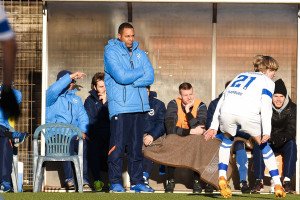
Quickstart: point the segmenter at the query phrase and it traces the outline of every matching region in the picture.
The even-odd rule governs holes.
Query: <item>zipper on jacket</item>
[[[144,113],[144,109],[143,100],[140,93],[140,88],[138,86],[138,91],[140,99],[141,99],[142,105],[142,110]]]
[[[68,101],[68,110],[70,110],[71,114],[71,120],[70,124],[72,124],[73,118],[72,108],[72,104]]]
[[[126,86],[123,86],[123,101],[125,104],[126,100]]]

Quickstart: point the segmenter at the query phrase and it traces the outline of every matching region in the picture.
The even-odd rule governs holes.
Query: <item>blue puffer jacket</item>
[[[9,129],[11,128],[8,121],[8,116],[6,116],[2,108],[0,106],[0,125],[4,126]],[[20,104],[22,100],[22,95],[20,91],[15,89],[13,89],[14,93],[16,97],[17,103]],[[2,87],[0,87],[0,92],[2,89]]]
[[[67,86],[68,87],[72,80],[69,74],[67,74],[61,78],[49,87],[46,92],[46,123],[54,123],[58,122],[72,124],[79,128],[83,133],[87,133],[88,128],[89,120],[88,116],[84,108],[81,98],[75,94],[77,90],[67,90]]]
[[[164,103],[158,99],[154,98],[153,93],[150,92],[149,101],[151,110],[147,113],[145,123],[146,121],[145,128],[145,133],[147,133],[153,137],[155,139],[154,140],[166,133],[165,132],[164,119],[165,118],[166,108]]]
[[[131,55],[124,42],[117,39],[111,39],[105,47],[104,58],[105,84],[107,93],[110,118],[115,115],[122,113],[144,112],[150,110],[147,91],[145,86],[151,85],[154,80],[154,71],[146,53],[138,48],[138,43],[134,41]]]

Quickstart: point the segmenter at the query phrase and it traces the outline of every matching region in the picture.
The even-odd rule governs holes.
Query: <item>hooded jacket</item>
[[[290,98],[287,95],[283,106],[283,107],[279,109],[276,109],[273,105],[272,126],[270,142],[275,148],[279,148],[285,144],[287,142],[291,140],[295,140],[296,138],[296,104],[292,102]]]
[[[130,53],[124,42],[117,39],[111,39],[105,47],[104,58],[105,84],[106,88],[109,111],[110,118],[115,115],[123,113],[145,112],[150,110],[146,86],[151,85],[154,80],[154,71],[146,53],[138,48],[138,42],[134,41],[131,54]]]
[[[71,124],[79,128],[83,133],[87,133],[88,128],[89,120],[88,116],[84,108],[81,98],[75,94],[77,90],[76,89],[72,90],[68,90],[68,87],[72,80],[68,73],[54,83],[47,89],[46,94],[46,123],[66,123]]]

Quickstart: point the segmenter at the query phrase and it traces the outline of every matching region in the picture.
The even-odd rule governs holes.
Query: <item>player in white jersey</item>
[[[226,198],[231,197],[232,194],[227,182],[227,176],[226,174],[228,166],[230,154],[230,149],[237,130],[237,125],[241,126],[241,131],[245,132],[251,135],[260,146],[260,148],[263,154],[265,164],[269,170],[275,184],[275,195],[278,197],[284,197],[286,195],[281,183],[276,163],[274,154],[267,142],[270,137],[271,128],[272,106],[272,97],[274,90],[274,82],[270,79],[274,78],[276,72],[279,66],[276,60],[269,56],[263,56],[256,56],[253,63],[255,72],[248,72],[240,74],[234,78],[224,92],[218,103],[210,128],[204,133],[206,140],[215,137],[219,126],[225,136],[220,146],[219,153],[219,184],[221,195]]]

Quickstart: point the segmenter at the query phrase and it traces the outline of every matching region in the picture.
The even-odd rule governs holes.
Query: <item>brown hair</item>
[[[94,89],[94,86],[96,86],[98,81],[102,81],[100,80],[104,81],[104,75],[106,75],[102,72],[99,72],[95,74],[92,79],[91,85],[91,89]]]
[[[273,71],[277,71],[279,67],[279,65],[277,61],[273,58],[270,56],[268,56],[258,55],[254,57],[253,65],[255,73],[256,72],[263,72],[269,69]]]
[[[186,82],[185,82],[179,85],[179,94],[181,90],[188,90],[192,89],[192,85],[190,83]]]

